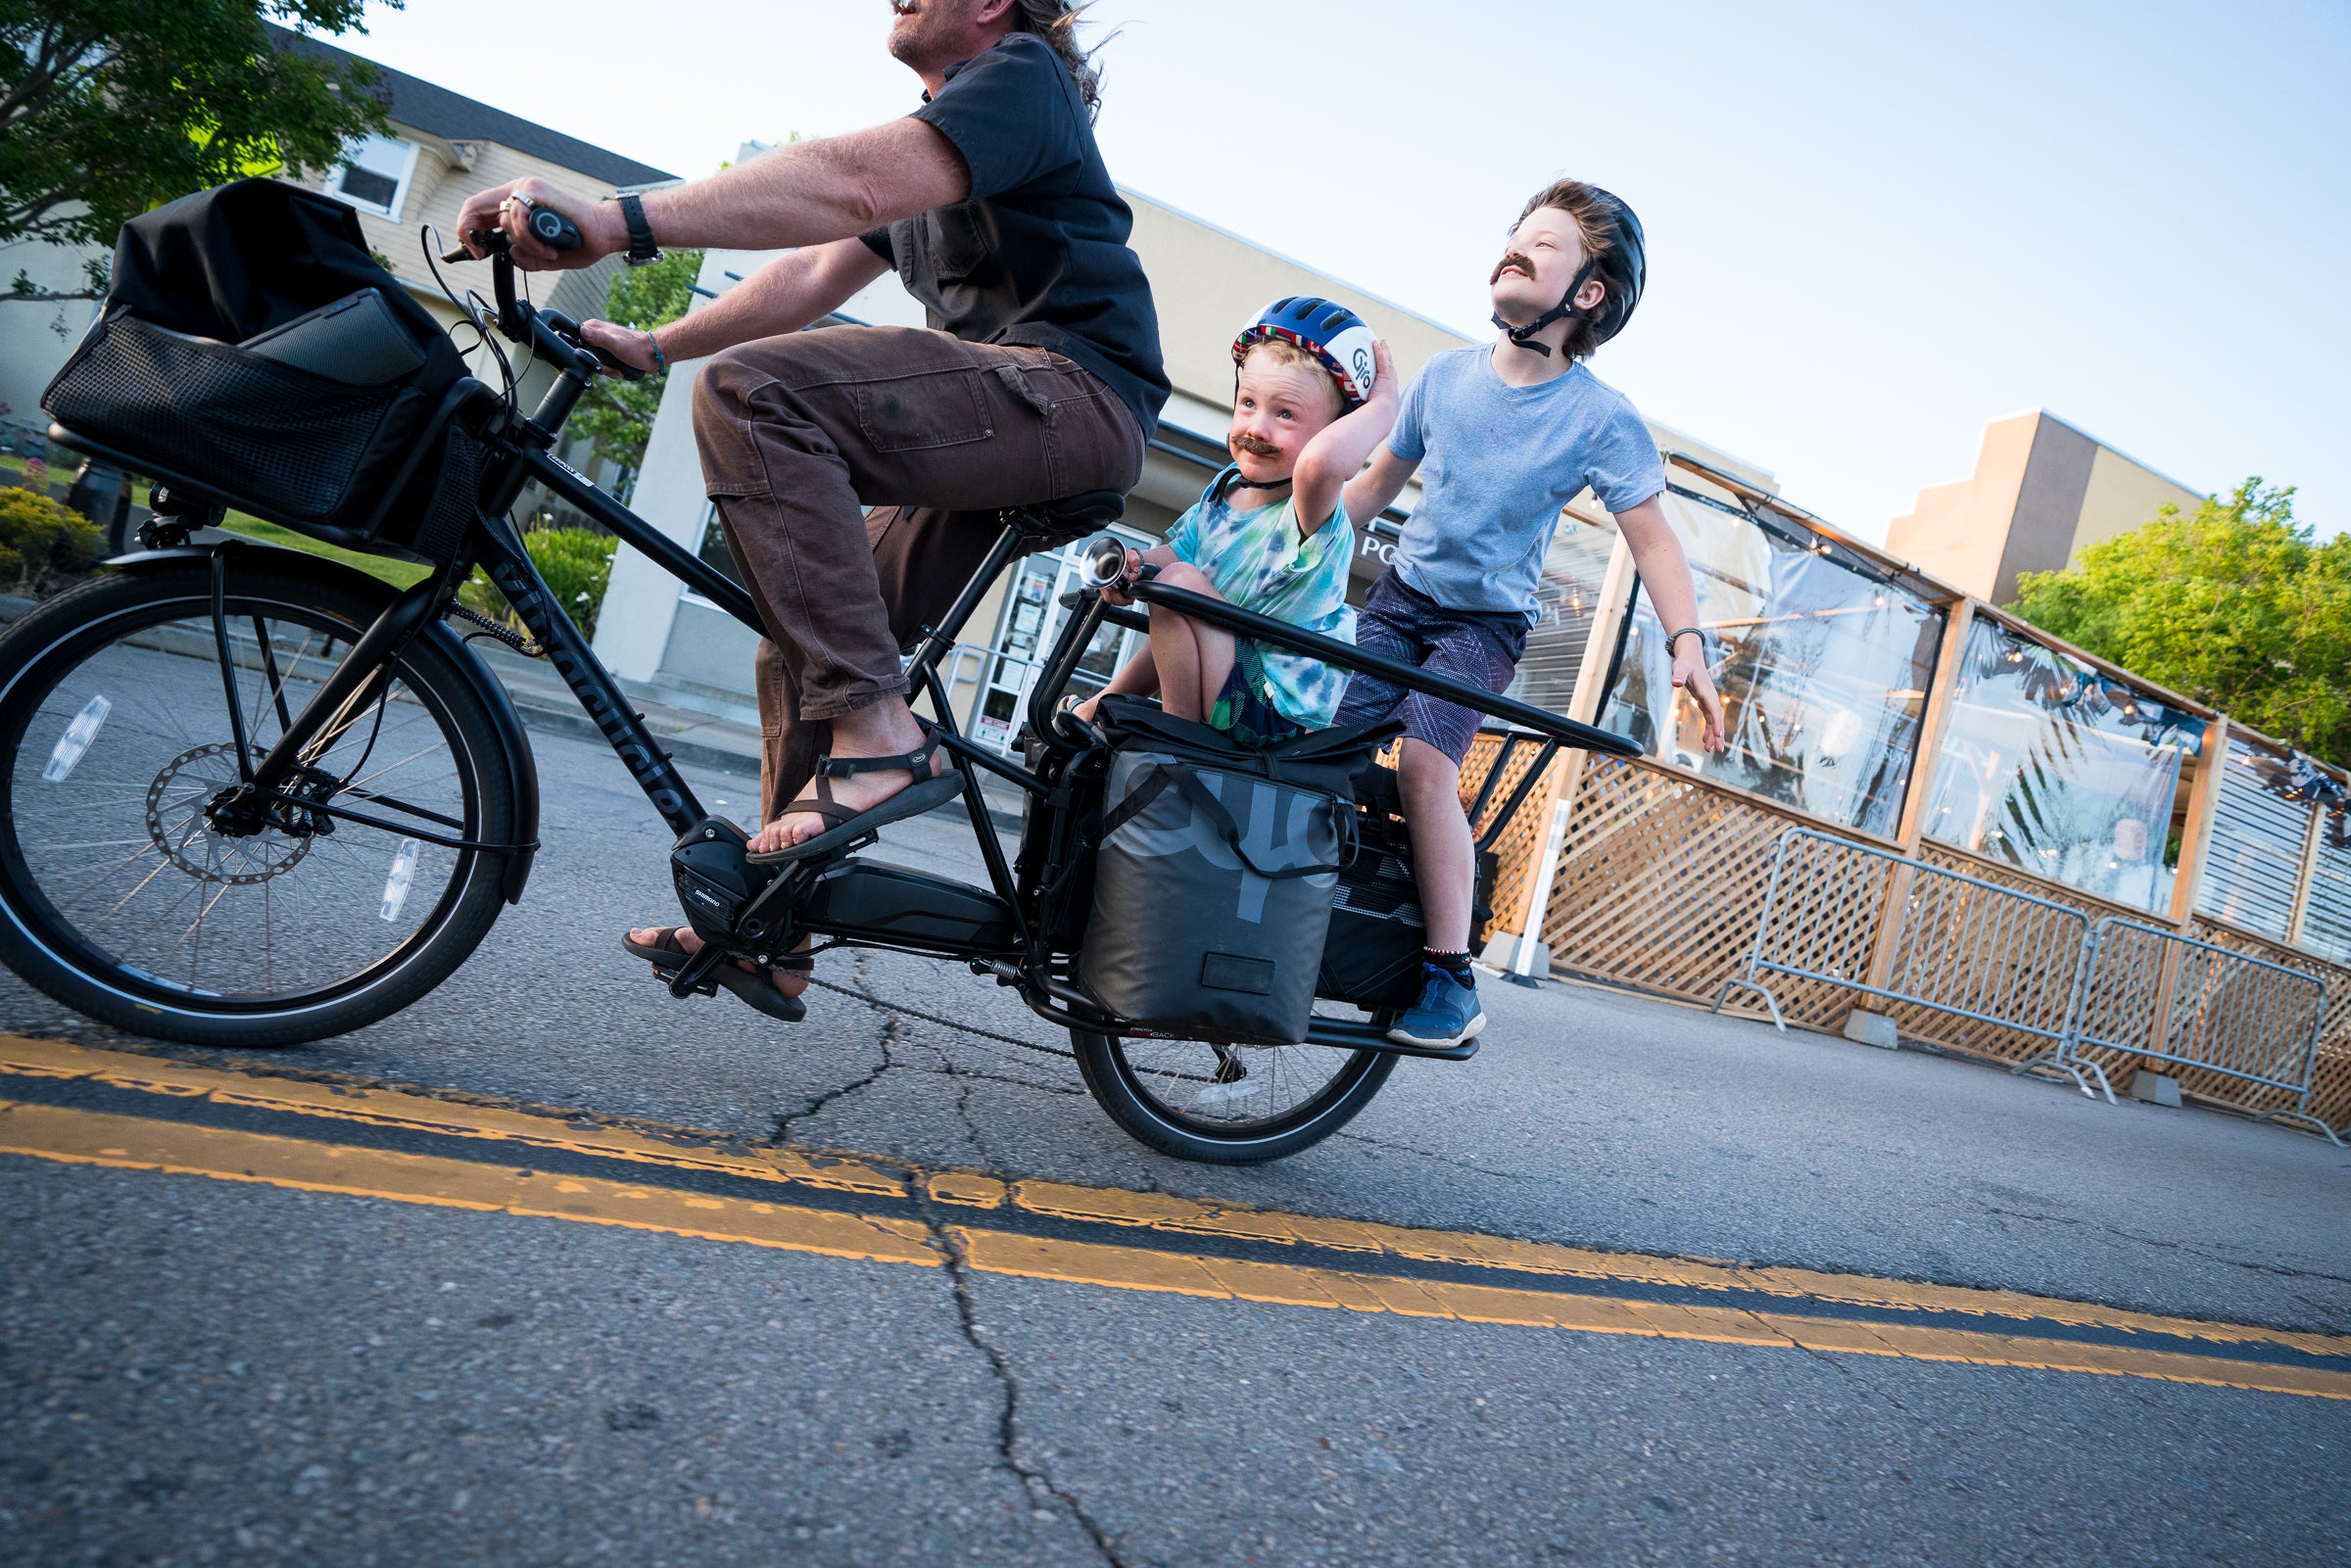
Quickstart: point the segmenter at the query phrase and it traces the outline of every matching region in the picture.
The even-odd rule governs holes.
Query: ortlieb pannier
[[[1353,781],[1358,851],[1338,879],[1317,991],[1319,997],[1347,1002],[1377,1014],[1410,1008],[1418,998],[1427,935],[1413,858],[1413,848],[1394,770],[1373,764],[1361,769]],[[1491,920],[1490,898],[1499,862],[1492,850],[1477,851],[1471,917],[1473,936]]]
[[[1091,908],[1080,955],[1080,977],[1109,1012],[1140,1027],[1217,1040],[1294,1044],[1306,1037],[1334,892],[1353,848],[1350,778],[1394,726],[1314,732],[1261,751],[1240,747],[1215,729],[1172,718],[1149,702],[1113,696],[1102,703],[1102,724],[1111,740]]]
[[[466,367],[438,322],[371,256],[353,210],[322,194],[257,177],[180,199],[124,224],[103,312],[44,393],[42,405],[67,429],[159,479],[181,482],[265,519],[343,544],[435,557],[454,547],[470,518],[479,452],[470,435],[451,424],[452,396]]]

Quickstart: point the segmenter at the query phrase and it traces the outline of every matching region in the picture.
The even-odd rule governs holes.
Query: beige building
[[[2014,599],[2019,573],[2063,569],[2085,547],[2151,521],[2167,502],[2191,512],[2205,497],[2092,438],[2044,410],[2033,410],[1988,422],[1974,473],[1965,481],[1921,490],[1912,511],[1892,521],[1885,544],[1888,552],[1971,594],[2004,605]]]

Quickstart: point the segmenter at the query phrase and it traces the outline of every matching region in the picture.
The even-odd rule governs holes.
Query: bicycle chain
[[[852,998],[884,1010],[934,1022],[968,1034],[1016,1046],[1032,1052],[1074,1061],[1074,1052],[984,1029],[915,1008],[888,1002],[860,989],[836,984],[811,975],[808,983]]]

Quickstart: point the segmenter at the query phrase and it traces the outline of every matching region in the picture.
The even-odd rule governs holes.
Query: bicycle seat
[[[1118,520],[1125,512],[1125,496],[1118,491],[1096,490],[1062,499],[1007,509],[1006,520],[1025,534],[1043,536],[1061,536],[1079,533]]]

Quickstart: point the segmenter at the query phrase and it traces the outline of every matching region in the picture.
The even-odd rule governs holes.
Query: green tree
[[[2321,543],[2292,516],[2292,488],[2268,488],[2255,476],[2228,496],[2209,499],[2191,514],[2166,504],[2153,522],[2084,549],[2077,563],[2062,571],[2020,576],[2016,613],[2066,641],[2338,765],[2351,766],[2351,533]]]
[[[327,33],[360,29],[363,0],[0,0],[0,243],[28,240],[111,246],[122,222],[166,201],[248,174],[332,165],[350,138],[384,123],[372,68],[356,62],[346,67],[272,46],[265,21]],[[10,292],[20,299],[96,299],[106,288],[108,261],[93,259],[82,290],[47,294],[21,272]]]
[[[632,383],[604,376],[572,418],[569,430],[592,440],[599,453],[624,470],[623,495],[641,464],[661,396],[662,379],[653,376]],[[648,331],[685,314],[704,257],[700,250],[670,252],[661,262],[621,270],[609,287],[604,314],[607,320],[639,331]]]

